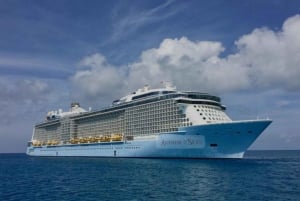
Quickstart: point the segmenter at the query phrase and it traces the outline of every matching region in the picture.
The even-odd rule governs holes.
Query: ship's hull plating
[[[271,122],[270,120],[258,120],[256,121],[238,121],[227,123],[212,124],[186,127],[179,128],[178,132],[162,133],[153,137],[137,139],[132,141],[85,144],[60,145],[56,146],[28,147],[27,150],[27,154],[31,156],[77,156],[100,157],[138,157],[177,158],[242,158],[244,153],[255,140]]]

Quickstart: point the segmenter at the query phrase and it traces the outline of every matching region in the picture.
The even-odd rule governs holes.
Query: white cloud
[[[100,96],[100,100],[105,100],[111,98],[110,94],[119,95],[122,90],[124,86],[125,77],[125,73],[122,68],[117,68],[107,63],[105,57],[98,53],[93,55],[92,55],[85,58],[80,62],[80,66],[83,68],[76,72],[74,76],[70,78],[73,85],[73,97],[78,100],[82,99],[83,96],[87,99],[94,99],[96,102]]]
[[[288,19],[284,22],[282,31],[276,32],[264,28],[260,29],[256,29],[251,33],[240,38],[236,43],[236,44],[240,51],[235,55],[238,57],[241,68],[247,66],[249,67],[249,78],[253,84],[259,87],[278,87],[290,90],[300,90],[300,83],[299,79],[300,75],[300,16],[297,15]]]
[[[2,98],[1,98],[0,102],[5,102],[15,100],[13,101],[18,101],[19,103],[26,102],[36,102],[43,99],[43,95],[41,98],[40,96],[49,92],[49,88],[48,84],[42,81],[38,80],[31,80],[27,79],[21,80],[10,80],[4,77],[1,77],[0,84],[0,93]]]
[[[265,28],[255,29],[250,33],[239,38],[235,43],[237,47],[237,52],[225,57],[219,55],[225,50],[220,42],[202,41],[192,41],[185,37],[178,39],[164,39],[158,48],[149,49],[142,52],[139,61],[134,62],[125,67],[123,66],[113,66],[107,63],[106,59],[100,54],[95,54],[87,57],[80,62],[87,69],[79,69],[71,79],[73,84],[88,97],[100,98],[109,94],[125,94],[146,84],[148,84],[156,86],[161,81],[171,81],[180,89],[185,89],[198,90],[212,92],[225,92],[256,89],[269,90],[267,89],[276,88],[286,90],[300,90],[300,35],[300,16],[296,15],[288,19],[284,22],[282,30],[276,32]]]
[[[140,61],[134,63],[130,65],[130,69],[128,79],[129,86],[132,88],[136,88],[146,83],[154,85],[163,80],[171,81],[180,88],[203,89],[207,89],[211,83],[215,80],[215,76],[221,76],[220,71],[215,71],[215,69],[210,69],[212,65],[217,67],[215,68],[222,68],[219,64],[220,60],[219,55],[224,49],[220,42],[211,42],[205,41],[197,42],[193,42],[184,37],[177,39],[166,39],[161,43],[159,48],[146,50],[142,53]]]
[[[0,76],[0,116],[5,118],[0,118],[0,125],[7,124],[14,122],[20,121],[29,121],[31,125],[36,121],[41,121],[44,116],[48,110],[58,109],[58,107],[64,107],[69,96],[69,93],[64,86],[66,83],[63,81],[53,80],[21,79],[12,77],[8,77]]]
[[[24,119],[31,116],[33,112],[38,110],[42,104],[44,105],[47,99],[47,95],[50,91],[48,84],[42,81],[36,80],[12,80],[4,77],[0,77],[0,97],[1,95],[0,104],[0,109],[1,107],[0,116],[5,118],[0,118],[0,125],[7,125],[17,121],[21,119]]]
[[[56,110],[60,108],[67,109],[69,102],[69,93],[64,85],[66,85],[66,81],[46,79],[20,79],[20,77],[6,76],[0,76],[0,117],[0,152],[24,152],[26,149],[26,142],[30,140],[34,124],[43,121],[47,112],[51,110]]]

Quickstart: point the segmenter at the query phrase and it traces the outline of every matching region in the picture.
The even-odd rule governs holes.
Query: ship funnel
[[[72,102],[71,104],[71,108],[76,107],[80,107],[80,104],[77,102]]]
[[[73,111],[78,108],[80,108],[80,104],[78,102],[75,102],[71,103],[71,111]]]

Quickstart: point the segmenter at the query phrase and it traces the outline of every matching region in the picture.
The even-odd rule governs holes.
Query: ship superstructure
[[[87,111],[81,108],[79,103],[72,103],[70,112],[55,111],[49,112],[45,121],[35,126],[32,138],[28,145],[27,154],[41,156],[78,156],[129,157],[190,157],[194,158],[211,157],[227,157],[240,158],[252,143],[271,122],[271,120],[232,121],[225,112],[226,107],[222,105],[219,97],[204,93],[190,91],[186,92],[177,91],[175,87],[168,84],[164,88],[152,89],[146,86],[126,96],[114,101],[111,106],[101,110],[93,111]]]

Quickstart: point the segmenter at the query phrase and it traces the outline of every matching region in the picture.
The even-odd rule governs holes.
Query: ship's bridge
[[[195,92],[184,92],[186,98],[195,99],[200,99],[209,100],[217,102],[221,102],[221,101],[220,97],[214,96],[207,93]]]
[[[165,95],[170,94],[179,94],[183,97],[190,99],[197,99],[208,100],[213,101],[218,103],[222,102],[220,98],[216,96],[210,95],[208,93],[194,92],[195,91],[180,92],[176,90],[176,87],[168,83],[166,83],[164,88],[162,88],[150,89],[149,85],[145,85],[145,86],[130,94],[112,102],[112,105],[117,105],[123,103],[151,98]]]
[[[132,101],[139,100],[147,98],[154,97],[158,96],[172,93],[176,93],[176,87],[173,86],[169,84],[167,84],[166,83],[165,88],[150,89],[149,85],[145,85],[145,86],[130,94],[121,98],[121,99],[113,101],[112,105],[117,105],[121,103],[124,103]]]

